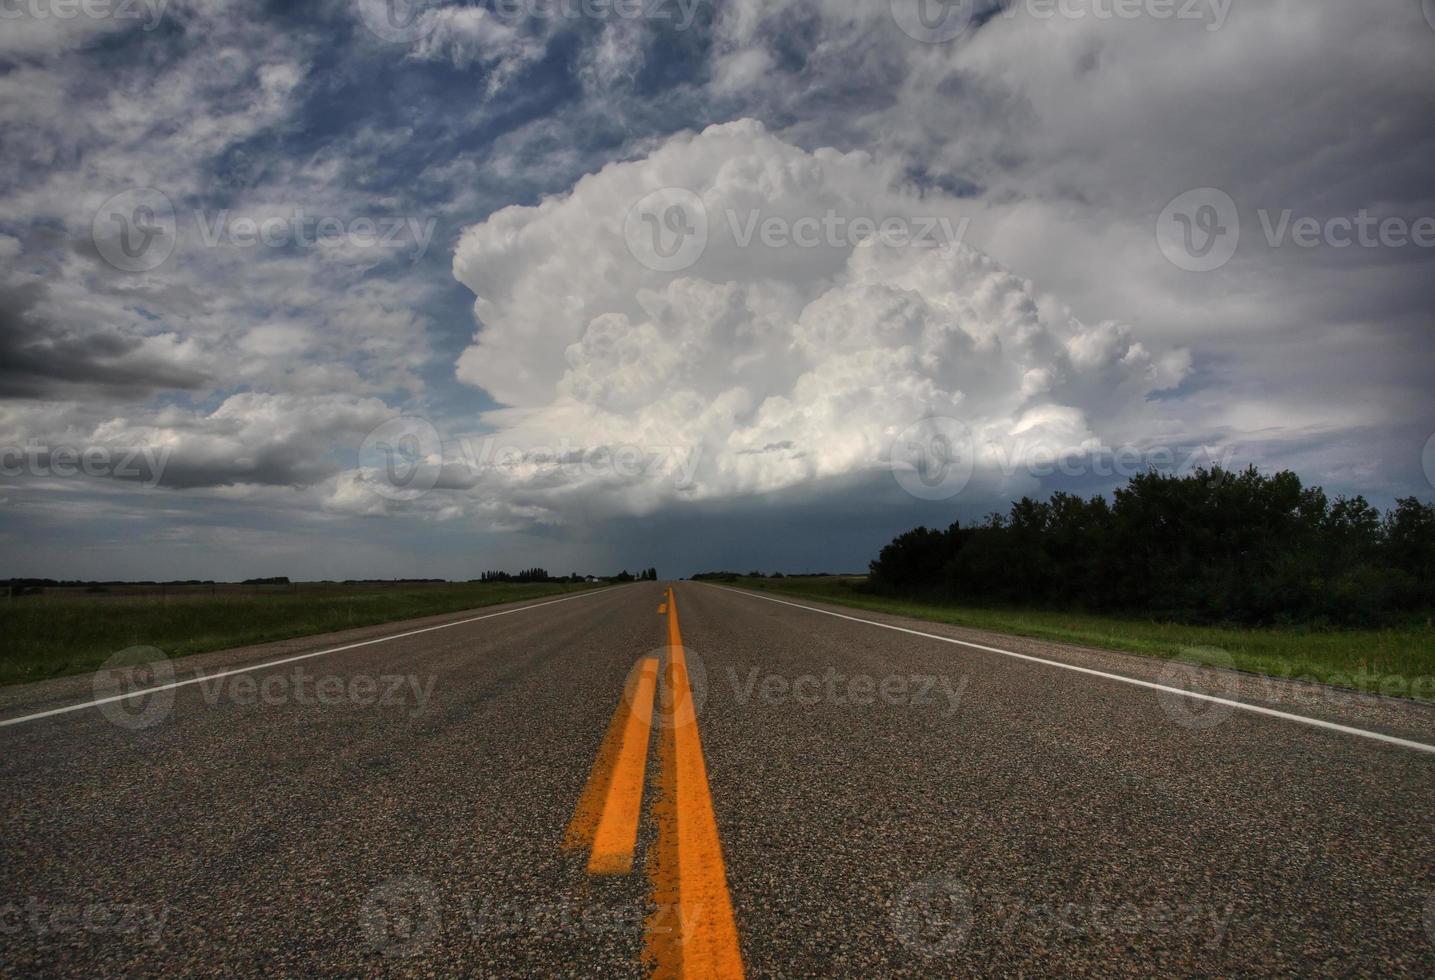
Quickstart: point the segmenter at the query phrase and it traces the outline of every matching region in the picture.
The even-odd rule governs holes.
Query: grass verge
[[[769,579],[740,578],[731,584],[739,587],[984,630],[1159,657],[1218,663],[1223,653],[1236,668],[1277,677],[1319,681],[1372,692],[1435,701],[1435,630],[1428,620],[1393,629],[1347,630],[1300,628],[1265,629],[1187,625],[1089,613],[983,607],[889,599],[856,591],[861,578],[833,577]]]
[[[373,588],[315,594],[240,596],[208,598],[112,598],[98,599],[27,597],[0,603],[0,686],[93,670],[118,651],[133,646],[152,646],[173,657],[459,611],[594,588],[591,584],[527,583],[475,583],[444,586]]]

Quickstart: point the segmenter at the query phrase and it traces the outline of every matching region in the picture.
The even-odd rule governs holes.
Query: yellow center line
[[[735,917],[727,885],[719,837],[708,783],[674,594],[668,589],[668,653],[665,677],[666,697],[661,705],[663,728],[659,743],[661,796],[654,806],[659,826],[657,845],[649,864],[655,910],[646,923],[644,958],[656,978],[741,978],[743,971]]]
[[[658,659],[650,657],[640,661],[633,699],[629,704],[621,747],[617,756],[602,812],[595,831],[587,870],[591,874],[625,875],[631,871],[638,826],[657,677]]]
[[[632,671],[599,750],[588,780],[579,798],[574,815],[565,833],[563,849],[573,851],[584,850],[592,847],[607,808],[620,757],[624,756],[628,735],[635,715],[639,716],[643,729],[641,739],[645,747],[652,714],[653,689],[649,688],[647,706],[638,712],[634,710],[646,675],[650,672],[656,681],[657,658],[644,658]],[[642,758],[639,754],[639,789],[641,793]]]

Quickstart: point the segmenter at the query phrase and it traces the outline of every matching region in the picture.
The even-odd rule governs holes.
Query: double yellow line
[[[667,614],[668,636],[662,675],[663,698],[658,698],[659,658],[646,656],[634,666],[564,838],[564,848],[589,851],[588,874],[627,874],[632,870],[651,729],[655,719],[659,728],[658,796],[651,809],[659,832],[647,865],[654,911],[647,918],[643,959],[652,976],[662,978],[727,978],[743,976],[735,917],[727,885],[673,589],[669,588],[659,612]]]

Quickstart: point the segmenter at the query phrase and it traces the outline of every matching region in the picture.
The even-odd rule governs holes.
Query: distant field
[[[190,591],[175,595],[71,597],[27,596],[0,602],[0,686],[92,670],[117,651],[134,646],[152,646],[172,657],[432,615],[600,587],[589,584],[531,584],[501,583],[325,586],[313,589],[301,582],[293,587],[262,587],[258,595],[249,587],[219,586],[216,596]]]
[[[1165,658],[1202,659],[1202,651],[1223,650],[1239,669],[1283,677],[1310,679],[1389,694],[1435,701],[1435,630],[1428,620],[1401,628],[1376,630],[1260,629],[1204,627],[1157,622],[1138,618],[1033,610],[1005,609],[891,600],[855,591],[861,577],[833,577],[766,579],[738,578],[732,585],[968,627]]]

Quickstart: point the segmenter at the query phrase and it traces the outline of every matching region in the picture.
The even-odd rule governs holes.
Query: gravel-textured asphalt
[[[1435,971],[1435,755],[1237,711],[1213,714],[1136,687],[844,620],[693,582],[675,586],[690,673],[701,701],[700,734],[747,973],[754,976],[1230,974],[1429,975]],[[593,879],[559,845],[634,660],[664,646],[663,585],[645,583],[177,689],[147,715],[92,708],[0,729],[0,973],[25,976],[159,973],[546,976],[639,976],[653,827],[643,819],[633,876]],[[1435,713],[1420,705],[1293,693],[1233,675],[1214,689],[1331,720],[1429,742]],[[1150,680],[1162,668],[1148,661],[840,609],[846,613]],[[405,630],[396,625],[176,662],[179,678]],[[0,700],[0,719],[94,696],[84,678],[9,689]]]

